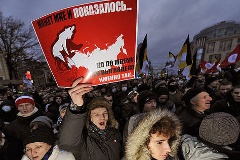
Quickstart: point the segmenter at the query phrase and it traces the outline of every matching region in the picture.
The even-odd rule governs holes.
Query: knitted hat
[[[31,132],[30,133],[24,140],[23,143],[24,141],[24,146],[25,146],[30,143],[39,142],[43,142],[53,146],[56,140],[55,136],[52,129],[48,127],[40,127],[36,129]]]
[[[199,137],[206,141],[216,145],[227,145],[232,144],[236,142],[238,138],[240,130],[239,123],[236,118],[231,115],[227,113],[221,112],[216,112],[218,113],[214,113],[207,116],[202,120],[199,130]]]
[[[35,105],[35,103],[33,98],[29,96],[22,96],[18,97],[15,101],[15,104],[17,108],[20,104],[25,103],[31,103],[34,107]]]
[[[205,86],[207,86],[213,82],[217,80],[217,77],[210,77],[206,78],[205,82]]]
[[[50,119],[46,116],[40,116],[36,118],[30,123],[30,125],[34,123],[35,122],[41,122],[45,124],[47,125],[45,126],[49,126],[47,127],[52,128],[53,123],[51,119]]]
[[[151,100],[155,100],[157,99],[156,95],[152,92],[147,90],[140,92],[138,97],[137,100],[138,98],[137,102],[140,110],[140,112],[142,112],[145,104],[146,103]]]
[[[200,93],[206,91],[204,89],[198,88],[193,88],[191,89],[190,89],[186,92],[182,98],[182,99],[185,103],[186,105],[190,105],[190,100]]]

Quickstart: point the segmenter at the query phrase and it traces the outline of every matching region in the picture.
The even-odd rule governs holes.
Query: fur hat
[[[40,127],[36,129],[31,132],[30,133],[24,140],[24,146],[25,146],[30,143],[39,142],[43,142],[53,146],[56,140],[54,133],[52,129],[48,127]]]
[[[184,104],[188,106],[189,104],[190,106],[190,100],[200,93],[206,91],[204,89],[198,88],[193,88],[191,89],[190,89],[186,92],[182,98],[182,100],[186,103]]]
[[[156,95],[152,92],[147,90],[140,92],[138,97],[137,100],[138,98],[137,102],[140,110],[140,112],[142,112],[144,107],[145,103],[151,100],[155,100],[157,99]]]
[[[29,124],[31,125],[35,122],[42,122],[43,123],[50,128],[52,128],[53,123],[51,119],[50,119],[46,116],[40,116],[36,118]]]
[[[15,104],[17,108],[20,104],[25,103],[29,103],[33,105],[34,107],[35,105],[35,103],[33,98],[29,96],[22,96],[18,97],[15,101]]]
[[[199,130],[199,137],[204,140],[213,144],[218,145],[227,145],[232,144],[236,142],[239,136],[240,129],[238,120],[230,114],[222,112],[216,112],[218,113],[214,113],[207,116],[202,120]]]

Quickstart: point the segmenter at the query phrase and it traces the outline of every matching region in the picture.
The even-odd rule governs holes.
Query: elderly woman
[[[24,140],[25,151],[25,155],[22,158],[22,160],[75,160],[75,159],[72,153],[61,150],[59,148],[55,143],[56,140],[52,129],[48,127],[39,127],[39,128],[32,130],[32,131]]]
[[[81,78],[73,82],[72,88],[68,91],[70,96],[71,96],[72,102],[69,109],[67,111],[61,126],[60,129],[60,135],[59,143],[61,148],[68,151],[71,151],[78,160],[120,160],[121,146],[121,136],[119,132],[115,127],[117,123],[114,118],[111,108],[111,106],[107,100],[102,98],[93,99],[86,107],[83,100],[83,95],[88,92],[92,90],[92,86],[89,84],[78,84],[81,82]]]
[[[172,112],[167,110],[163,110],[157,109],[157,110],[149,112],[146,116],[129,136],[127,140],[126,149],[126,160],[150,160],[155,159],[157,160],[174,159],[176,158],[177,150],[180,139],[181,130],[181,126],[179,121],[176,115]]]

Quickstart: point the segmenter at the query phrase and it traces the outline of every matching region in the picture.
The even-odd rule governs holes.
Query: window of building
[[[231,50],[232,42],[232,40],[228,40],[224,41],[220,41],[219,50],[220,51],[224,51]]]
[[[207,53],[215,52],[214,51],[215,42],[210,42],[212,43],[208,43],[207,46]]]
[[[231,50],[232,42],[232,40],[227,40],[226,43],[225,47],[226,45],[225,50],[228,51],[226,50]]]
[[[240,43],[240,38],[238,38],[237,43]]]
[[[0,80],[4,80],[3,77],[0,77]]]
[[[220,41],[219,50],[219,51],[223,51],[224,49],[224,45],[225,45],[224,41]]]

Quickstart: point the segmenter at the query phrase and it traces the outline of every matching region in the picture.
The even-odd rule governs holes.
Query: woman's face
[[[169,138],[171,137],[166,137],[161,134],[159,134],[158,132],[154,134],[151,134],[150,141],[148,145],[148,148],[150,152],[152,157],[158,160],[165,160],[167,157],[169,152],[171,152],[171,149],[169,143]]]
[[[106,128],[108,119],[108,113],[106,108],[99,107],[101,108],[98,108],[91,110],[91,112],[90,116],[91,120],[99,129],[104,130]]]
[[[26,145],[26,154],[30,160],[41,160],[51,147],[52,146],[48,144],[43,142],[33,142],[35,143],[30,143]]]

